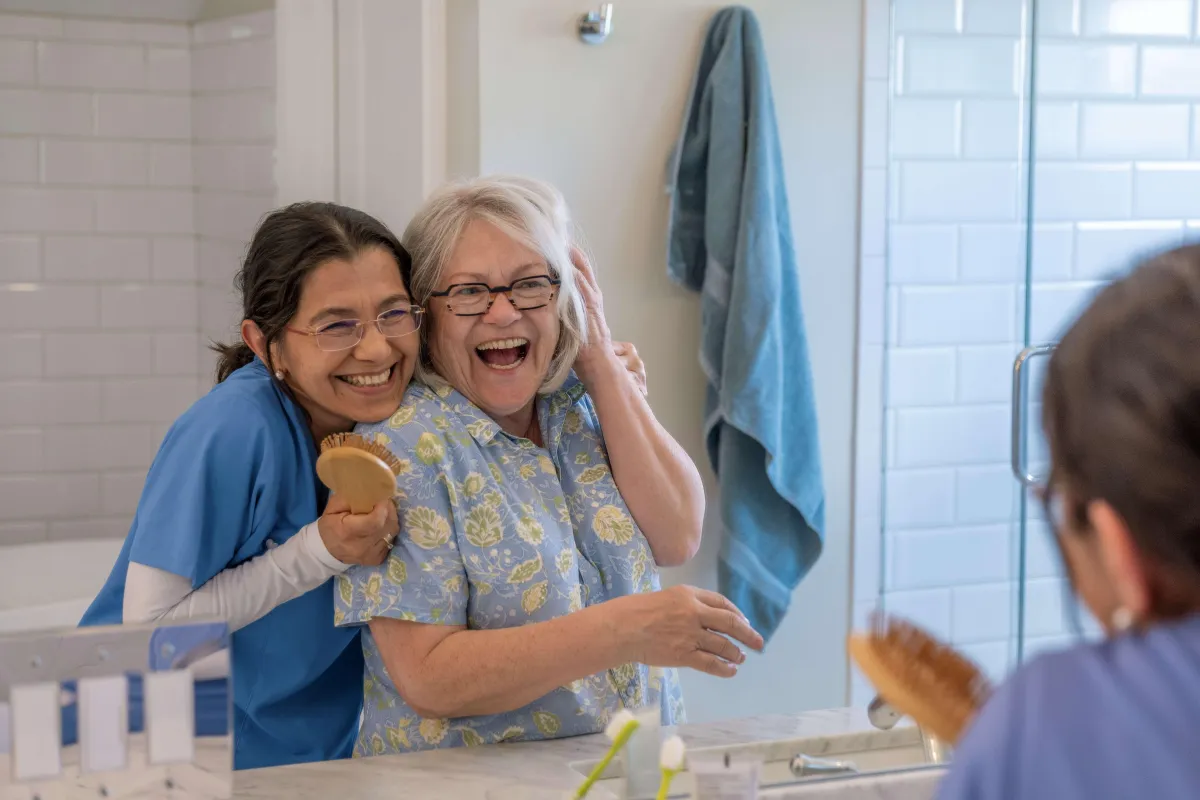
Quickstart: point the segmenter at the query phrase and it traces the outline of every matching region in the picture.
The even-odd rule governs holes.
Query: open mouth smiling
[[[484,364],[493,369],[502,370],[513,370],[520,366],[527,357],[529,348],[529,341],[524,338],[507,338],[482,343],[475,348],[476,355]]]

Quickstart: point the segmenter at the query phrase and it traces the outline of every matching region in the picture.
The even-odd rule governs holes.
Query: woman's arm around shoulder
[[[174,425],[149,472],[138,511],[125,583],[123,618],[126,623],[183,620],[213,616],[228,620],[231,630],[241,629],[285,602],[316,588],[353,562],[382,558],[385,547],[376,544],[378,528],[395,530],[394,511],[387,502],[368,515],[350,515],[339,499],[333,497],[324,515],[278,546],[237,566],[229,565],[258,522],[256,505],[277,506],[287,500],[273,495],[281,489],[271,481],[278,447],[263,411],[243,398],[211,396],[195,406]]]
[[[263,480],[275,470],[277,456],[273,432],[287,421],[269,420],[263,408],[250,397],[219,387],[189,408],[172,426],[149,469],[137,509],[129,560],[188,579],[195,589],[225,568],[252,532],[258,507],[265,501],[277,500],[280,489],[275,481]]]

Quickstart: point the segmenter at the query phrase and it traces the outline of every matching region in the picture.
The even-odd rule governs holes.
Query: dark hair
[[[264,334],[267,346],[267,367],[274,372],[268,349],[281,335],[298,310],[304,281],[310,272],[325,262],[336,259],[351,260],[367,249],[381,247],[391,252],[399,265],[404,285],[408,287],[411,275],[411,258],[397,238],[385,225],[366,213],[344,206],[323,202],[301,202],[273,211],[263,219],[250,242],[244,262],[235,279],[235,287],[242,300],[242,318],[255,322]],[[252,362],[256,356],[246,343],[240,341],[232,344],[212,343],[211,348],[219,354],[216,379],[219,384],[236,370]]]
[[[1076,530],[1088,530],[1088,503],[1103,499],[1123,518],[1140,553],[1194,588],[1200,578],[1200,245],[1181,247],[1154,257],[1103,289],[1062,339],[1048,363],[1043,395],[1043,424],[1049,446],[1051,463],[1048,491],[1063,490],[1064,516]]]

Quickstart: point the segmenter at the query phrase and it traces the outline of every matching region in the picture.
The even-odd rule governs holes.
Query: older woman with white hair
[[[572,246],[569,214],[560,193],[541,182],[507,176],[448,186],[426,202],[403,237],[413,257],[413,299],[428,310],[417,377],[391,420],[359,429],[404,460],[397,486],[402,532],[385,564],[353,569],[338,583],[335,618],[338,625],[368,625],[363,637],[366,660],[364,719],[354,754],[361,755],[594,733],[619,709],[659,708],[665,725],[682,721],[682,701],[675,666],[731,678],[745,655],[734,641],[759,650],[764,642],[727,598],[688,586],[661,590],[657,567],[683,564],[699,547],[705,498],[696,467],[656,419],[614,351],[596,282],[582,253]]]

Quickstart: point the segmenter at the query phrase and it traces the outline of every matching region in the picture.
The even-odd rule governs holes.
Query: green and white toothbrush
[[[598,780],[621,749],[626,745],[637,729],[640,724],[633,714],[623,709],[615,713],[605,729],[605,734],[611,741],[611,745],[605,755],[582,783],[573,796],[575,800],[582,800]]]
[[[678,736],[671,736],[664,741],[660,750],[660,767],[662,776],[656,800],[667,800],[672,779],[684,769],[686,749],[683,740]]]

